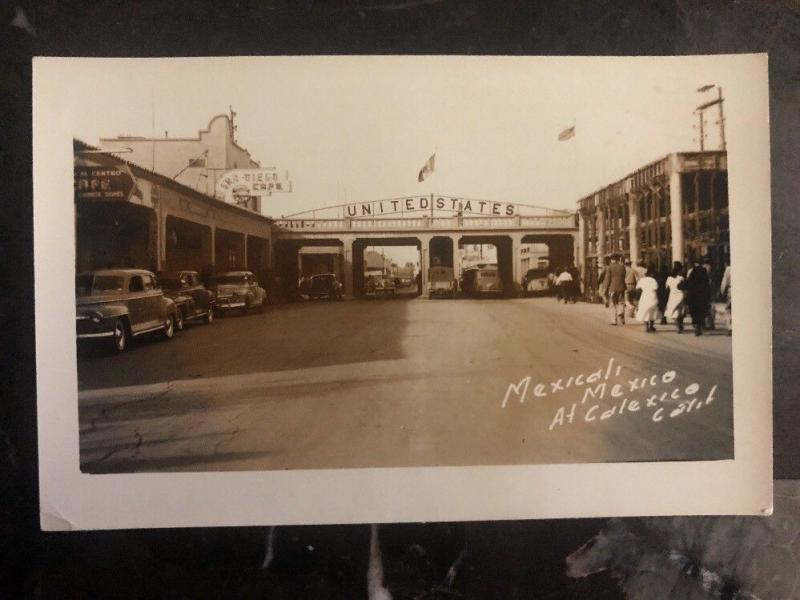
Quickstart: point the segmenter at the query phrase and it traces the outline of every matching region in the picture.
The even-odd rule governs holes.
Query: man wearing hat
[[[626,287],[625,294],[625,305],[628,310],[628,313],[630,317],[634,316],[636,309],[636,303],[635,299],[636,291],[636,284],[639,278],[637,271],[633,267],[630,259],[626,258],[624,261],[625,273],[625,283]]]
[[[711,288],[709,280],[708,271],[702,264],[700,260],[695,259],[693,266],[689,271],[687,276],[685,285],[686,297],[686,304],[692,319],[694,330],[696,336],[702,335],[704,322],[708,312],[711,296]]]
[[[625,281],[626,271],[625,265],[620,262],[621,256],[616,254],[611,257],[611,262],[605,269],[603,276],[603,280],[604,292],[612,309],[613,315],[613,321],[610,325],[625,324],[625,313],[624,315],[626,285]]]

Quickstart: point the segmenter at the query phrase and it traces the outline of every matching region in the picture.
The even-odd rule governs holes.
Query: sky
[[[142,135],[196,136],[214,116],[236,110],[237,142],[263,165],[288,170],[294,192],[263,199],[263,213],[274,217],[337,204],[433,193],[574,210],[577,200],[672,152],[699,149],[695,106],[714,97],[716,89],[702,93],[696,90],[704,84],[717,84],[725,90],[726,106],[746,89],[737,89],[736,68],[708,57],[660,58],[412,57],[275,57],[271,58],[163,59],[71,59],[64,62],[63,92],[59,99],[77,137],[95,145],[101,136]],[[706,148],[718,148],[717,112],[708,110]],[[423,183],[416,181],[419,170],[434,151],[437,159],[434,173]],[[575,137],[558,142],[558,132],[575,125]]]

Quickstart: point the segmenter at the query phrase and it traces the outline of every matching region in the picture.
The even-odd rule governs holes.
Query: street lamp
[[[704,151],[705,134],[704,127],[704,111],[709,108],[716,105],[719,107],[719,114],[717,124],[719,125],[720,139],[720,150],[726,151],[725,126],[725,122],[723,108],[724,99],[722,93],[722,88],[715,84],[706,84],[697,89],[697,93],[705,93],[717,87],[718,93],[717,98],[699,105],[695,110],[699,118],[699,124],[700,152]]]

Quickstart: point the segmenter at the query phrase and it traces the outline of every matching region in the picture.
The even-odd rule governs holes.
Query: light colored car
[[[504,286],[499,272],[497,268],[489,267],[478,269],[474,280],[474,292],[477,294],[490,294],[492,295],[504,293]]]
[[[176,304],[169,298],[165,297],[158,285],[154,274],[150,271],[134,269],[110,269],[83,273],[76,276],[76,333],[78,341],[95,340],[108,340],[116,352],[122,352],[126,349],[130,338],[153,332],[161,332],[164,338],[171,339],[175,332],[178,315]]]
[[[537,269],[529,269],[526,274],[522,282],[522,287],[524,295],[542,295],[550,292],[551,288],[547,269],[543,268],[539,268]]]
[[[430,298],[443,297],[455,298],[457,290],[457,282],[455,278],[453,269],[449,267],[438,266],[434,266],[429,268],[428,277],[428,293]]]
[[[215,275],[210,278],[209,287],[215,295],[216,304],[215,309],[223,314],[228,311],[237,309],[243,314],[247,314],[253,307],[262,312],[267,302],[266,291],[259,286],[253,273],[248,271],[233,271]]]
[[[396,287],[394,281],[390,278],[386,277],[382,277],[376,282],[376,286],[375,291],[379,294],[394,294],[396,291]]]

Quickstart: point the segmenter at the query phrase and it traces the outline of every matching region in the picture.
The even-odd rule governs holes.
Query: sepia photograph
[[[769,163],[747,140],[768,123],[765,96],[753,95],[753,82],[766,82],[765,58],[727,57],[564,59],[457,57],[304,57],[192,59],[45,59],[37,65],[34,110],[58,99],[59,129],[70,135],[47,149],[71,168],[71,187],[45,203],[68,204],[72,216],[51,225],[71,263],[57,296],[72,307],[62,320],[76,319],[71,348],[48,348],[73,358],[74,412],[81,475],[193,472],[245,472],[654,463],[734,464],[743,424],[734,420],[734,379],[748,366],[734,363],[735,346],[769,361],[768,347],[745,336],[759,319],[733,317],[732,272],[742,278],[743,306],[769,304],[769,288],[748,286],[748,273],[735,265],[767,246],[746,229],[751,214],[769,210],[769,194],[728,184]],[[52,249],[37,248],[40,270],[48,259]]]

